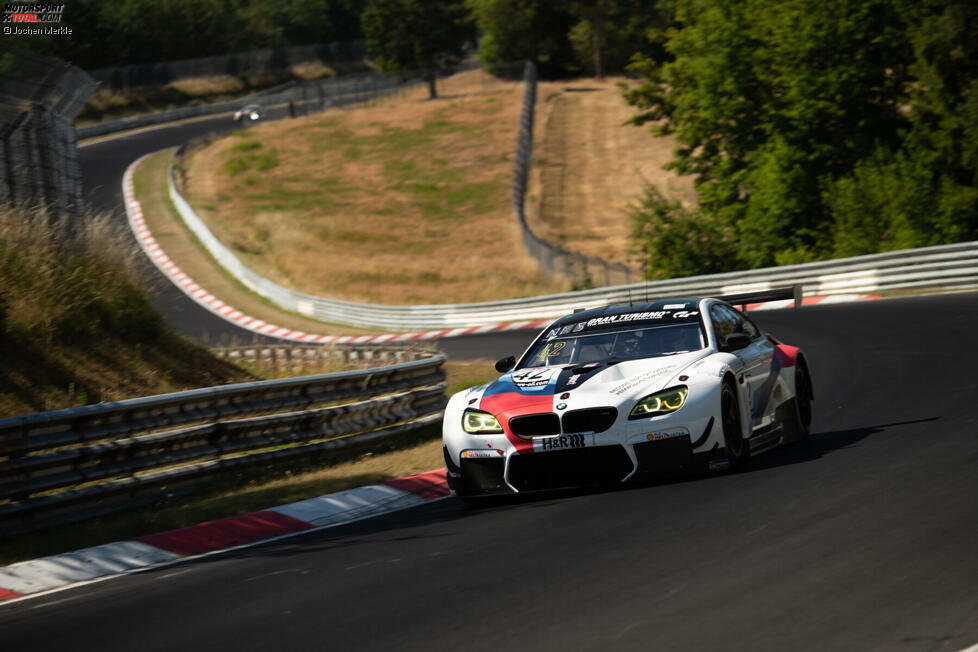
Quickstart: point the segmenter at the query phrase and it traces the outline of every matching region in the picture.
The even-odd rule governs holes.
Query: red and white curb
[[[409,333],[354,336],[342,336],[313,334],[278,326],[247,315],[220,300],[196,283],[168,257],[153,236],[145,221],[140,203],[134,198],[133,171],[148,154],[130,164],[123,175],[123,197],[129,223],[140,247],[161,272],[192,299],[213,313],[239,327],[263,335],[294,342],[317,343],[359,344],[422,341],[453,337],[526,329],[540,329],[550,323],[553,319],[519,321],[507,323]],[[827,296],[805,297],[801,305],[840,303],[880,298],[874,295],[838,294]],[[768,310],[789,307],[794,304],[791,300],[749,305],[747,310]]]
[[[865,294],[838,294],[834,295],[804,297],[801,301],[802,306],[818,305],[822,304],[826,305],[842,303],[848,303],[856,301],[874,300],[882,298],[880,296]],[[794,306],[794,299],[788,299],[761,303],[747,304],[746,308],[748,312],[790,308]]]
[[[436,501],[450,495],[443,469],[318,497],[251,513],[141,537],[0,567],[0,603],[33,597],[84,583],[179,562],[209,554],[224,552],[299,534],[328,528]]]

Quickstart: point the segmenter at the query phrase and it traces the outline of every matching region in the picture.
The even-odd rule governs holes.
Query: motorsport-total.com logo
[[[71,35],[72,31],[70,27],[61,25],[65,5],[61,3],[50,3],[38,1],[4,3],[2,16],[3,34],[7,36],[52,35]]]

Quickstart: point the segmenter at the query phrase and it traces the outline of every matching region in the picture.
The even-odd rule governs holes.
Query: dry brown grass
[[[673,138],[654,138],[647,127],[637,127],[624,124],[636,111],[624,102],[618,85],[624,79],[608,77],[603,82],[590,79],[567,82],[540,83],[535,126],[535,151],[527,214],[532,229],[543,238],[573,251],[636,266],[628,252],[630,228],[627,208],[639,199],[646,185],[653,184],[666,196],[691,207],[697,201],[690,177],[680,177],[661,168],[672,158]]]
[[[50,220],[43,212],[0,209],[0,417],[205,386],[252,378],[251,374],[227,362],[216,359],[205,350],[165,329],[160,315],[153,310],[136,267],[141,256],[128,233],[120,232],[113,218],[87,216],[76,221]]]
[[[238,283],[210,256],[181,220],[169,200],[166,183],[166,173],[173,150],[165,150],[149,156],[137,167],[134,176],[136,199],[140,202],[147,225],[162,249],[186,274],[220,300],[251,316],[276,325],[314,334],[343,335],[358,335],[385,332],[380,329],[367,329],[327,323],[283,311]]]
[[[312,61],[291,65],[290,70],[291,74],[296,78],[304,80],[310,80],[333,76],[337,74],[335,69],[318,61]]]
[[[230,75],[214,75],[201,77],[179,79],[166,84],[165,88],[170,88],[189,96],[205,96],[229,93],[237,93],[244,89],[245,85],[241,79]]]
[[[424,87],[375,105],[268,124],[216,142],[193,155],[187,163],[190,200],[219,237],[259,273],[287,287],[317,295],[384,304],[412,304],[466,302],[535,295],[566,290],[568,285],[542,277],[525,252],[510,202],[511,161],[523,85],[497,82],[474,70],[439,83],[440,98],[429,102]]]

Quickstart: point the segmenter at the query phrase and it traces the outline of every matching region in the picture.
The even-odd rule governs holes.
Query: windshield
[[[619,329],[590,334],[578,333],[539,340],[533,347],[520,368],[592,363],[664,356],[698,350],[705,347],[700,327],[696,322],[687,324],[641,328]]]

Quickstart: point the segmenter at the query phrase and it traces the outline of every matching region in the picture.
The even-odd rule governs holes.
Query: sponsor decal
[[[531,368],[518,371],[513,373],[510,378],[517,387],[525,389],[530,388],[542,388],[549,384],[559,373],[562,369],[553,367],[544,367],[542,368]]]
[[[486,450],[480,449],[471,449],[461,451],[461,457],[465,459],[495,459],[503,457],[503,450],[491,449]]]
[[[718,470],[725,469],[730,467],[730,461],[726,459],[722,459],[718,460],[713,460],[709,462],[708,467],[711,470]]]
[[[480,386],[475,386],[468,388],[467,393],[468,396],[471,396],[484,390],[488,385],[478,385]]]
[[[634,378],[611,389],[611,393],[619,396],[638,386],[648,383],[656,379],[667,376],[671,376],[678,368],[678,366],[667,367],[647,372],[639,375]]]
[[[535,452],[541,452],[564,449],[579,448],[589,447],[594,445],[594,432],[588,433],[581,433],[560,435],[548,437],[537,438],[533,440],[533,447]]]
[[[590,319],[586,322],[582,322],[582,328],[593,328],[617,324],[627,323],[637,321],[656,321],[665,319],[671,316],[674,319],[690,319],[696,317],[700,311],[692,310],[680,310],[674,312],[668,308],[683,308],[686,306],[680,305],[665,306],[667,309],[656,311],[650,311],[612,315]]]
[[[680,310],[685,308],[687,304],[667,304],[663,306],[663,310]]]
[[[586,326],[584,322],[579,322],[573,326],[573,328],[572,332],[575,333],[583,331]]]
[[[668,313],[665,311],[647,311],[642,312],[613,315],[591,319],[586,322],[586,326],[590,328],[612,324],[623,323],[634,321],[656,320],[664,318]]]
[[[689,431],[685,428],[675,428],[673,429],[659,431],[647,434],[646,437],[647,441],[655,441],[673,438],[676,437],[689,436]]]
[[[545,355],[547,357],[554,357],[559,355],[566,347],[567,342],[563,341],[559,341],[547,345]]]

